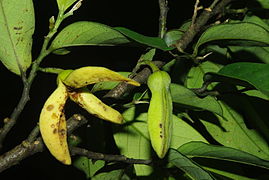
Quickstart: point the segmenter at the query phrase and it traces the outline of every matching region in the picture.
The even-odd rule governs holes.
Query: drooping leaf
[[[85,173],[86,177],[89,178],[93,177],[97,171],[103,167],[104,167],[105,163],[104,161],[100,160],[98,160],[94,162],[90,159],[89,159],[86,157],[80,156],[82,157],[77,158],[74,162],[73,165],[77,168],[81,170]]]
[[[245,81],[257,88],[259,90],[266,95],[269,96],[269,80],[268,82],[269,76],[269,64],[253,63],[244,62],[240,62],[238,63],[233,63],[226,66],[221,69],[220,70],[217,74]]]
[[[115,27],[114,29],[118,31],[129,38],[141,44],[143,44],[153,48],[157,48],[165,51],[170,50],[174,49],[169,47],[168,47],[163,39],[162,39],[158,37],[153,37],[145,36],[129,29],[122,27]]]
[[[200,117],[202,122],[206,128],[209,133],[220,143],[225,146],[230,147],[241,150],[266,160],[269,160],[269,147],[267,143],[261,135],[256,130],[252,129],[248,129],[244,121],[243,117],[225,103],[220,102],[223,110],[223,118],[218,116],[213,119],[213,117]]]
[[[74,46],[84,46],[88,45],[101,46],[112,46],[121,44],[125,44],[130,42],[130,40],[123,35],[121,33],[106,25],[94,22],[82,21],[78,22],[76,22],[65,27],[55,38],[52,43],[50,48],[53,50],[57,50],[62,48]],[[65,52],[62,49],[61,53]]]
[[[194,54],[196,55],[199,47],[207,43],[214,42],[218,41],[222,43],[226,43],[229,45],[241,45],[239,46],[245,45],[268,46],[269,44],[269,30],[257,24],[252,23],[248,22],[241,22],[237,23],[231,23],[216,25],[209,28],[201,35],[194,49]]]
[[[250,165],[267,169],[269,169],[269,161],[266,161],[250,154],[239,150],[223,146],[213,145],[208,144],[201,142],[192,142],[185,144],[178,148],[177,150],[186,156],[190,158],[198,157],[200,158],[213,159],[226,161],[235,162],[243,164],[247,164]]]
[[[20,76],[20,69],[25,72],[31,64],[32,60],[31,54],[32,42],[32,36],[34,32],[35,19],[34,14],[34,9],[32,0],[19,0],[21,1],[13,0],[0,0],[0,28],[1,32],[0,37],[0,61],[12,72]]]
[[[207,110],[215,113],[221,116],[222,115],[222,111],[221,107],[215,98],[209,96],[202,98],[198,97],[195,93],[183,86],[175,84],[172,83],[170,86],[172,98],[173,102],[185,106],[189,107],[196,108],[199,110]]]
[[[58,8],[60,11],[64,11],[70,7],[74,2],[79,1],[77,0],[57,0]]]
[[[183,171],[194,180],[199,180],[203,179],[204,180],[213,180],[215,179],[210,173],[206,171],[190,159],[185,156],[178,151],[174,149],[170,149],[170,150],[168,153],[168,161]]]
[[[267,142],[263,138],[256,130],[252,129],[248,129],[246,125],[242,116],[231,107],[223,102],[219,101],[223,113],[222,117],[218,116],[214,117],[208,116],[197,116],[196,118],[201,120],[207,130],[212,136],[216,140],[223,145],[237,149],[239,149],[254,155],[260,158],[268,160],[269,158],[269,150]],[[217,72],[220,68],[216,65],[210,62],[204,62],[197,67],[193,67],[190,71],[188,75],[188,79],[186,81],[187,87],[192,88],[197,88],[201,87],[205,73],[210,72]],[[229,102],[233,102],[231,101],[235,98],[231,98]],[[240,104],[243,106],[243,103]]]

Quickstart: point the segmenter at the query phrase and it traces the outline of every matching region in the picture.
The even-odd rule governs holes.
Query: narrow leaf
[[[229,45],[249,45],[268,46],[269,44],[269,31],[260,25],[248,22],[241,22],[237,23],[230,23],[218,25],[213,26],[205,31],[200,37],[194,49],[194,54],[196,55],[199,47],[207,43],[219,41],[222,43],[226,43],[225,42]]]
[[[173,48],[168,47],[163,39],[162,39],[158,37],[153,37],[145,36],[136,32],[123,27],[115,27],[114,29],[118,31],[129,38],[141,44],[147,45],[148,46],[159,49],[166,51],[168,50],[172,50]]]
[[[168,161],[183,171],[194,180],[214,180],[214,179],[211,174],[203,169],[194,162],[186,157],[178,151],[174,149],[170,149],[169,153],[168,154]]]
[[[235,162],[250,165],[259,167],[267,169],[269,169],[269,161],[266,161],[257,157],[253,155],[240,150],[223,146],[211,145],[201,142],[192,142],[185,144],[178,148],[178,152],[179,151],[186,156],[190,158],[197,157],[202,158],[215,159],[219,160]]]
[[[82,21],[78,22],[76,22],[64,28],[56,37],[53,41],[51,47],[52,50],[55,50],[67,47],[76,46],[84,46],[88,45],[101,46],[112,46],[121,44],[125,44],[130,42],[130,40],[123,35],[121,33],[106,25],[94,22]]]
[[[0,32],[1,30],[0,39],[0,61],[12,72],[20,76],[20,70],[25,71],[31,64],[32,59],[31,55],[32,41],[32,36],[34,32],[35,17],[34,16],[34,9],[32,0],[0,0]]]

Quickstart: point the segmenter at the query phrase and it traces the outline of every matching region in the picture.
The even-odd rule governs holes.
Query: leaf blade
[[[185,172],[189,176],[193,179],[196,180],[214,180],[214,179],[211,174],[200,167],[195,163],[194,162],[183,155],[178,151],[174,149],[170,149],[170,150],[168,154],[168,161],[175,165],[177,167]]]
[[[1,32],[0,41],[4,43],[0,43],[0,59],[5,66],[12,72],[19,75],[21,70],[25,72],[31,64],[32,60],[31,54],[32,42],[32,36],[34,32],[34,25],[35,21],[33,4],[31,0],[22,0],[18,1],[14,0],[2,0],[0,3],[0,26]]]
[[[266,161],[255,156],[251,154],[232,148],[223,146],[213,145],[208,144],[201,142],[191,142],[186,144],[185,144],[178,148],[178,151],[191,158],[196,157],[204,158],[215,159],[234,162],[251,165],[267,169],[269,169],[269,161]]]

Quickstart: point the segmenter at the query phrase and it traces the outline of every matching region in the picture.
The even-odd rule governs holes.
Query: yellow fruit
[[[91,93],[88,91],[89,90],[85,88],[80,90],[71,92],[69,93],[71,100],[72,100],[78,104],[83,108],[89,112],[89,113],[94,115],[99,118],[105,120],[115,123],[120,124],[123,122],[123,118],[121,114],[117,111],[109,106],[108,106],[105,104],[99,99]]]
[[[93,84],[98,82],[109,81],[118,81],[127,82],[125,83],[131,84],[135,86],[139,86],[141,85],[137,82],[131,79],[127,78],[123,76],[118,73],[103,67],[99,67],[89,66],[87,67],[83,67],[75,70],[68,75],[63,81],[67,86],[74,88],[79,88],[84,87],[90,84]]]
[[[67,87],[60,81],[59,81],[57,89],[51,94],[45,103],[43,107],[41,112],[39,121],[40,131],[44,142],[47,147],[52,155],[58,160],[64,164],[69,165],[71,164],[71,159],[68,147],[67,140],[67,134],[66,121],[64,113],[64,106],[68,97]]]

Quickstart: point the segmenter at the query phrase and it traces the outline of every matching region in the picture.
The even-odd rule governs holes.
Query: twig
[[[90,159],[99,160],[118,162],[121,162],[129,164],[143,164],[150,165],[152,162],[152,160],[137,159],[129,158],[125,157],[127,156],[119,155],[114,155],[99,153],[94,152],[86,150],[86,149],[76,147],[72,147],[71,150],[72,155],[80,155],[85,156]]]
[[[168,5],[168,0],[159,0],[160,15],[159,18],[159,37],[162,38],[163,38],[164,35],[166,31],[166,22],[168,10],[169,10]]]
[[[204,10],[199,17],[198,17],[192,27],[191,25],[188,30],[182,35],[182,37],[175,45],[180,52],[183,52],[193,39],[195,36],[208,21],[210,18],[217,14],[221,12],[226,5],[232,1],[233,0],[223,0],[219,2],[219,0],[213,0],[215,1],[211,4],[209,8],[205,8]]]
[[[29,137],[19,145],[14,148],[6,153],[0,156],[0,172],[1,172],[17,164],[24,159],[36,153],[41,152],[45,149],[41,137],[39,137],[35,139],[31,139],[32,143],[28,141]],[[81,115],[75,114],[67,121],[68,134],[71,134],[74,130],[87,123],[87,119]],[[36,134],[36,129],[32,130],[33,134]]]
[[[118,84],[115,88],[108,92],[104,97],[106,98],[110,97],[111,98],[119,99],[120,98],[126,93],[131,91],[136,87],[134,86],[133,86],[123,82],[123,83]],[[142,84],[145,83],[148,77],[151,73],[151,72],[150,68],[146,67],[134,76],[133,79],[138,82]],[[164,62],[158,61],[154,61],[156,66],[161,67],[164,65]]]
[[[199,0],[196,0],[194,7],[194,12],[193,13],[191,26],[193,26],[195,23],[198,12],[198,10],[199,10],[203,7],[198,7],[198,6],[200,2]]]
[[[37,124],[28,136],[27,141],[28,142],[30,143],[34,142],[34,141],[37,137],[39,135],[40,129],[39,131],[39,127]]]

